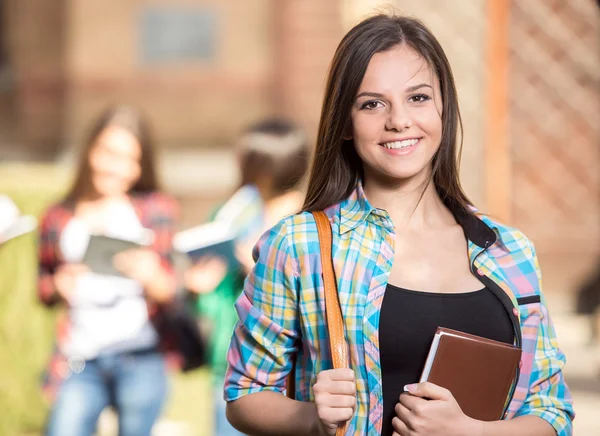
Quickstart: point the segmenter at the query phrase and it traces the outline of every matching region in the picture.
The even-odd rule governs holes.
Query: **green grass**
[[[2,415],[0,422],[0,435],[13,435],[38,432],[42,426],[47,412],[47,407],[40,394],[40,377],[53,343],[54,314],[38,304],[36,297],[36,234],[28,234],[8,242],[0,247],[0,393],[0,408]],[[36,179],[25,167],[8,167],[3,165],[0,169],[0,192],[7,194],[15,201],[23,213],[39,216],[47,205],[60,195],[62,187],[59,182],[44,183],[44,178],[53,174],[40,168],[32,171],[40,177]]]
[[[37,233],[20,236],[0,247],[0,436],[7,436],[40,434],[46,418],[49,406],[41,396],[40,378],[53,346],[55,313],[38,303],[36,293],[37,265],[36,255]],[[8,194],[17,204],[24,214],[32,214],[39,217],[46,207],[63,196],[69,180],[69,173],[60,168],[48,165],[28,164],[0,164],[0,193]],[[210,435],[211,417],[211,405],[210,374],[206,369],[188,375],[178,374],[172,375],[171,394],[165,413],[165,417],[190,424],[197,436]]]

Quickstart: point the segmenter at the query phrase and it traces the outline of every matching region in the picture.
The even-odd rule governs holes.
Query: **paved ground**
[[[573,315],[568,300],[559,298],[550,298],[549,302],[550,310],[555,324],[560,345],[567,357],[567,364],[564,371],[567,382],[573,393],[575,409],[577,414],[574,435],[579,436],[600,436],[600,345],[590,345],[591,328],[590,319],[584,316]]]

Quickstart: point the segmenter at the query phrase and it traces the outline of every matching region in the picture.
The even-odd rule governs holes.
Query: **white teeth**
[[[392,142],[383,144],[384,147],[390,149],[400,149],[409,147],[414,145],[420,140],[415,138],[416,139],[409,139],[401,141]]]

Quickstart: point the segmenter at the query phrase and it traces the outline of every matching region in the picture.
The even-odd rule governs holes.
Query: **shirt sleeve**
[[[180,213],[178,203],[171,197],[161,193],[155,193],[148,199],[151,228],[154,233],[154,238],[153,249],[161,256],[161,263],[164,268],[172,274],[174,274],[173,267],[173,253],[172,242],[178,222]]]
[[[566,362],[566,357],[558,347],[556,333],[542,294],[541,305],[541,319],[538,330],[536,348],[529,386],[528,395],[520,409],[516,413],[515,417],[528,415],[537,416],[552,424],[558,436],[566,436],[571,435],[573,431],[572,422],[575,416],[570,392],[565,382],[562,370]],[[538,260],[533,245],[531,246],[536,273],[541,286],[541,274]]]
[[[249,394],[265,390],[281,392],[285,390],[287,376],[293,366],[292,359],[298,348],[300,335],[297,310],[298,298],[298,282],[297,269],[289,246],[285,220],[261,236],[252,253],[256,263],[246,279],[243,291],[235,305],[239,319],[233,333],[227,357],[228,365],[224,388],[226,401],[232,401]]]
[[[60,299],[54,285],[53,277],[59,263],[56,252],[58,233],[53,217],[53,209],[51,208],[45,213],[40,222],[40,228],[38,250],[38,296],[41,302],[48,306],[54,306]]]

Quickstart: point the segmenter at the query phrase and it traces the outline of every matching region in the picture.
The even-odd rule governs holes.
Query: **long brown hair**
[[[139,109],[130,106],[118,105],[105,110],[96,120],[88,134],[80,159],[76,175],[72,186],[66,197],[67,202],[77,202],[83,197],[95,192],[92,181],[92,171],[90,167],[89,155],[98,138],[106,128],[116,126],[127,130],[137,139],[141,148],[141,175],[129,192],[136,194],[157,191],[159,188],[156,173],[152,136],[148,122]]]
[[[318,131],[315,154],[310,173],[306,198],[303,207],[305,211],[321,210],[341,201],[349,196],[363,176],[362,162],[355,149],[353,141],[342,139],[351,127],[350,111],[369,63],[374,54],[389,50],[399,45],[406,45],[422,56],[439,79],[443,105],[442,114],[442,132],[441,145],[433,158],[432,179],[438,193],[446,204],[452,203],[468,212],[470,203],[460,184],[458,171],[462,144],[462,125],[454,79],[448,60],[440,44],[427,27],[419,20],[401,16],[392,16],[381,14],[364,20],[347,33],[337,48],[330,67]],[[457,131],[460,127],[461,136],[458,147]]]

